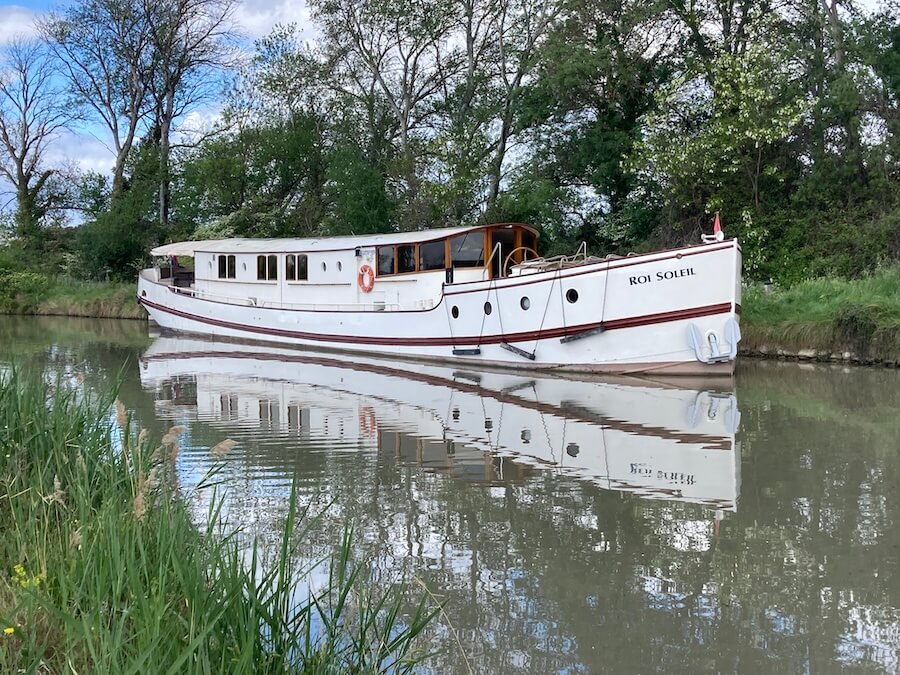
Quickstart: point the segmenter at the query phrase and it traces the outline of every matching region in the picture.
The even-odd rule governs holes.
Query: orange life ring
[[[358,286],[364,293],[368,293],[372,291],[375,283],[375,274],[373,269],[369,264],[365,264],[360,267],[358,278]]]

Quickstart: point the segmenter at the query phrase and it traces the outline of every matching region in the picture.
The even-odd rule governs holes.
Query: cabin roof
[[[354,249],[358,247],[421,243],[446,238],[492,226],[470,226],[468,227],[441,228],[399,233],[342,236],[334,237],[263,239],[241,238],[177,242],[160,246],[151,250],[151,256],[187,256],[194,257],[196,252],[219,253],[300,253],[333,251]],[[532,226],[515,224],[520,227],[524,227],[538,234]]]

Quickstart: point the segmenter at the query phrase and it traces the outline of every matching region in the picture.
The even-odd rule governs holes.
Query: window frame
[[[233,254],[218,254],[217,259],[218,266],[217,273],[218,271],[217,279],[222,280],[232,280],[236,278],[236,256]]]
[[[285,281],[290,282],[301,282],[309,280],[309,270],[308,255],[304,253],[293,253],[285,255]]]
[[[257,254],[257,281],[274,282],[278,281],[278,254]]]

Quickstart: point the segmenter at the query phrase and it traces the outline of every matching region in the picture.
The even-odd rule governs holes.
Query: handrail
[[[492,261],[494,256],[500,251],[502,242],[498,241],[493,248],[491,254],[486,262],[484,266],[485,271],[490,270],[490,265]],[[501,268],[501,276],[503,276],[503,271]]]
[[[296,303],[276,301],[259,301],[254,297],[241,298],[210,293],[200,290],[167,286],[171,292],[196,298],[223,302],[227,304],[274,309],[290,309],[320,311],[396,311],[401,309],[401,305],[397,303],[384,303],[380,302],[370,303]]]

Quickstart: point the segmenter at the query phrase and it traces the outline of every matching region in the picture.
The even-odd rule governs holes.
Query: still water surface
[[[366,563],[374,584],[423,583],[448,606],[429,636],[441,653],[423,670],[435,672],[566,673],[674,671],[898,672],[900,662],[900,371],[743,362],[734,381],[571,380],[470,371],[169,337],[150,338],[141,322],[0,317],[0,359],[75,377],[96,389],[121,380],[120,397],[139,423],[160,438],[172,425],[184,425],[177,466],[181,487],[202,520],[208,499],[191,488],[213,467],[222,466],[228,521],[264,542],[277,540],[292,481],[297,480],[301,502],[324,517],[305,539],[301,554],[311,561],[334,550],[347,526],[354,529],[355,558]]]

